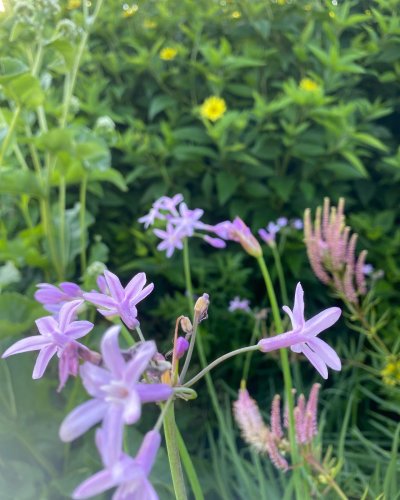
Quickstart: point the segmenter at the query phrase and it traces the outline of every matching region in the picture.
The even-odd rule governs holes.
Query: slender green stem
[[[86,269],[87,265],[86,254],[86,244],[87,246],[86,237],[86,223],[85,219],[86,209],[86,203],[87,181],[87,175],[88,174],[84,173],[81,183],[80,188],[80,248],[80,256],[81,272],[81,276],[84,276]]]
[[[138,326],[135,328],[138,334],[139,338],[141,342],[145,342],[145,339],[140,327],[141,326]]]
[[[293,476],[297,500],[303,500],[304,498],[302,485],[300,480],[299,471],[296,466],[299,462],[299,458],[295,434],[294,407],[292,388],[292,382],[289,364],[288,354],[286,349],[281,349],[280,354],[285,390],[286,401],[288,405],[289,427],[289,438],[292,463],[294,467],[293,472]],[[264,279],[271,306],[272,312],[277,334],[283,333],[283,328],[276,297],[271,279],[262,254],[257,260]]]
[[[195,469],[183,439],[178,428],[176,430],[178,441],[178,445],[179,451],[183,466],[191,486],[193,494],[194,494],[195,500],[204,500],[204,496],[202,492],[201,486]]]
[[[190,340],[189,348],[185,359],[184,365],[181,372],[179,379],[181,384],[183,384],[191,359],[192,356],[195,343],[197,330],[198,326],[198,323],[196,315],[194,317],[192,334]]]
[[[285,279],[281,262],[280,253],[277,248],[275,244],[274,243],[271,247],[272,252],[278,276],[279,283],[281,292],[281,297],[284,304],[288,304],[288,297]]]
[[[215,367],[217,366],[226,360],[237,355],[254,351],[259,350],[258,345],[252,345],[241,348],[235,350],[225,354],[215,360],[207,366],[185,384],[183,385],[186,387],[190,387],[193,385]]]
[[[170,406],[174,399],[174,394],[172,394],[172,395],[164,404],[160,404],[161,410],[160,414],[153,429],[157,431],[159,431],[160,430],[164,420],[166,414]]]
[[[64,174],[61,174],[59,184],[59,232],[60,240],[59,238],[60,258],[61,262],[60,265],[63,277],[65,273],[66,261],[66,229],[65,225],[66,221],[66,182]]]
[[[176,500],[187,500],[187,495],[179,453],[178,444],[177,431],[174,413],[174,405],[171,404],[166,413],[163,421],[165,438],[171,473],[175,494]]]
[[[191,274],[190,267],[189,250],[188,245],[188,239],[185,237],[183,247],[183,258],[184,270],[185,280],[187,299],[188,299],[189,313],[192,314],[194,309],[193,289],[192,284]]]
[[[250,368],[251,359],[252,357],[253,351],[249,351],[246,355],[243,367],[242,378],[242,380],[247,380]],[[254,327],[253,330],[250,342],[250,345],[253,345],[257,338],[259,334],[260,326],[260,321],[259,319],[255,319]]]

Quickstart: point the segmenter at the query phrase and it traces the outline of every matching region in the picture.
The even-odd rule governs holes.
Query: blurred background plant
[[[400,407],[399,267],[398,260],[400,246],[399,211],[400,152],[397,132],[399,116],[399,0],[346,1],[181,0],[114,2],[69,0],[3,1],[0,18],[0,336],[3,348],[29,329],[43,310],[31,299],[37,282],[71,279],[92,287],[103,264],[127,279],[137,270],[145,270],[157,288],[142,318],[162,348],[177,316],[186,311],[185,285],[179,253],[168,260],[156,250],[157,238],[143,231],[137,220],[160,195],[182,192],[189,206],[205,209],[204,221],[211,224],[239,215],[255,230],[281,217],[293,220],[322,204],[325,197],[346,199],[347,224],[359,235],[357,251],[368,249],[367,264],[373,265],[366,307],[373,302],[377,322],[390,310],[390,320],[379,331],[388,352],[364,341],[367,336],[340,326],[334,343],[346,365],[321,391],[323,442],[332,445],[341,467],[337,481],[350,498],[396,498],[399,489],[395,479],[399,467],[396,428]],[[67,397],[50,395],[51,381],[28,384],[29,360],[1,363],[1,430],[7,468],[1,479],[0,491],[14,491],[11,498],[62,498],[71,491],[78,472],[83,477],[96,468],[89,442],[63,453],[55,431],[64,411],[82,396],[78,385],[67,389]],[[232,246],[223,252],[193,243],[191,250],[194,293],[209,292],[213,304],[203,341],[207,358],[241,346],[254,327],[251,315],[228,312],[229,302],[235,295],[249,299],[253,307],[265,307],[264,288],[253,261]],[[191,419],[190,442],[209,498],[255,497],[255,489],[280,499],[285,480],[264,460],[243,447],[227,415],[227,431],[218,436],[205,390]],[[310,300],[310,313],[332,302],[308,265],[302,233],[289,225],[276,236],[276,248],[264,251],[277,288],[280,283],[275,262],[278,251],[289,291],[300,278]],[[270,408],[272,394],[283,392],[277,369],[254,355],[247,385],[262,409]],[[240,384],[242,362],[234,360],[213,374],[219,397],[227,412]],[[307,393],[314,379],[310,368],[296,365],[306,383],[297,390]],[[168,475],[161,471],[159,476],[167,498],[171,493]],[[181,427],[189,429],[188,415],[178,413]],[[26,478],[10,490],[10,477]]]

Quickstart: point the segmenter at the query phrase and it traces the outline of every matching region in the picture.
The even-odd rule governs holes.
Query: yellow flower
[[[136,14],[137,10],[138,12],[139,6],[136,4],[132,4],[130,7],[126,4],[124,4],[123,7],[123,12],[122,16],[125,18],[127,18],[131,17]]]
[[[179,51],[175,48],[171,47],[166,47],[161,50],[159,55],[162,60],[167,61],[173,60],[176,56],[178,52]]]
[[[235,11],[232,12],[231,16],[233,19],[237,19],[241,18],[242,15],[240,11],[235,10]]]
[[[70,10],[76,9],[80,7],[81,5],[81,0],[68,0],[67,9]]]
[[[336,15],[333,11],[329,11],[329,17],[333,18],[332,19],[336,17]]]
[[[224,99],[216,96],[211,96],[205,100],[201,106],[200,110],[201,116],[210,120],[214,122],[223,116],[227,109],[226,104]]]
[[[304,78],[300,81],[299,85],[300,89],[307,92],[315,92],[319,90],[321,88],[320,87],[317,82],[314,81],[308,78]]]
[[[400,360],[392,359],[389,362],[389,359],[384,369],[380,373],[385,384],[390,386],[394,386],[398,384],[400,385]]]
[[[149,29],[153,29],[157,27],[157,23],[155,21],[149,20],[145,20],[143,23],[144,28]]]

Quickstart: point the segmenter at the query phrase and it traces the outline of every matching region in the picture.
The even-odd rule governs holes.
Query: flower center
[[[130,392],[128,388],[123,381],[117,380],[112,380],[109,384],[102,386],[101,389],[106,393],[105,400],[107,402],[111,402],[115,403],[118,402],[122,403],[124,399],[128,397]]]

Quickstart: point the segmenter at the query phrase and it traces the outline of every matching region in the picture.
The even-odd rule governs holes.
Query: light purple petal
[[[304,292],[302,287],[299,282],[296,287],[294,304],[293,311],[293,315],[295,322],[294,328],[303,327],[305,321],[304,318]]]
[[[120,326],[115,326],[108,329],[104,335],[101,342],[101,350],[104,362],[109,370],[118,378],[121,378],[123,374],[125,366],[125,362],[120,350],[118,341],[118,337],[120,330]]]
[[[305,323],[304,333],[308,336],[315,336],[317,335],[337,322],[341,314],[341,309],[336,307],[332,307],[325,310],[316,315],[310,319]]]
[[[130,304],[133,305],[131,304],[135,305],[146,297],[151,293],[154,288],[154,284],[152,283],[151,283],[148,285],[141,291],[137,294],[132,297],[132,299],[130,299]]]
[[[292,328],[294,329],[296,324],[292,310],[287,306],[283,305],[285,306],[282,306],[282,310],[288,315],[290,319],[292,324]]]
[[[129,500],[143,500],[143,499],[150,500],[159,500],[159,497],[154,488],[150,482],[147,478],[143,478],[140,484],[140,488],[135,489],[131,494]],[[121,500],[128,500],[128,498],[129,497],[120,497]],[[119,499],[113,499],[114,500],[119,500]]]
[[[146,341],[139,346],[132,360],[128,362],[125,369],[124,378],[125,382],[129,384],[132,387],[138,382],[142,374],[147,367],[150,361],[156,352],[156,344],[152,341]]]
[[[80,368],[80,373],[82,380],[84,386],[86,390],[91,396],[100,398],[104,396],[104,392],[101,387],[109,384],[111,379],[111,375],[108,371],[103,368],[88,362],[85,362]]]
[[[320,356],[327,366],[337,371],[341,371],[341,361],[339,357],[332,347],[331,347],[325,342],[317,337],[307,340],[307,344]]]
[[[147,432],[145,436],[138,452],[135,458],[135,462],[141,465],[141,466],[148,476],[150,472],[156,458],[161,441],[161,436],[159,432],[155,430]]]
[[[94,325],[91,322],[82,320],[80,321],[76,321],[70,324],[67,328],[64,333],[69,337],[75,339],[81,338],[91,331]]]
[[[5,358],[11,355],[19,353],[37,350],[41,349],[46,346],[51,344],[52,340],[43,336],[39,335],[37,336],[32,336],[18,341],[11,346],[3,353],[2,358]]]
[[[104,462],[104,465],[108,467],[114,464],[120,458],[122,450],[124,425],[123,414],[124,409],[122,405],[118,404],[110,404],[103,420],[101,441],[102,453],[102,458]]]
[[[84,300],[77,300],[75,301],[67,302],[61,307],[59,315],[59,323],[60,331],[63,332],[67,329],[68,325],[74,320],[77,310],[82,304]]]
[[[104,274],[108,287],[113,298],[117,300],[118,302],[122,302],[124,299],[124,288],[123,288],[119,279],[115,274],[111,272],[106,270]]]
[[[163,401],[169,398],[173,392],[172,387],[166,384],[161,383],[149,384],[143,383],[139,383],[134,387],[139,396],[142,403],[155,402],[159,401]]]
[[[65,442],[70,442],[83,434],[90,428],[97,423],[102,420],[107,409],[107,403],[97,399],[92,399],[76,407],[62,422],[59,432],[60,439]]]
[[[113,298],[101,293],[95,292],[91,292],[87,293],[84,293],[83,296],[87,301],[99,306],[109,308],[114,308],[115,306],[115,302]]]
[[[39,331],[42,335],[50,335],[54,332],[58,330],[59,326],[58,323],[54,317],[50,316],[46,316],[38,319],[35,322],[37,327]]]
[[[141,415],[141,402],[139,396],[134,389],[132,390],[127,398],[124,402],[124,406],[123,417],[125,423],[130,425],[138,421]]]
[[[301,330],[294,330],[287,332],[267,338],[261,339],[258,343],[259,349],[263,352],[268,352],[279,349],[286,348],[299,343],[304,342],[306,338]]]
[[[56,286],[45,283],[41,283],[36,286],[40,289],[35,292],[34,296],[35,300],[43,304],[53,303],[57,303],[65,299],[63,292],[59,290]]]
[[[43,347],[40,352],[37,358],[34,368],[32,376],[33,379],[37,379],[41,378],[48,365],[49,362],[56,352],[57,351],[57,347],[53,345],[48,345],[50,346]]]
[[[326,379],[328,378],[328,371],[326,365],[323,361],[318,355],[318,354],[314,352],[305,344],[303,346],[302,352],[316,369],[323,378]]]
[[[107,310],[103,309],[97,309],[100,314],[107,318],[120,315],[119,314],[119,311],[115,308]]]
[[[118,483],[116,479],[114,478],[111,470],[103,470],[90,477],[82,483],[76,488],[72,494],[72,498],[75,500],[85,499],[99,494],[117,485]]]
[[[70,297],[78,297],[82,292],[82,291],[78,285],[72,282],[61,282],[59,286],[62,291]]]
[[[134,295],[143,288],[146,282],[146,274],[142,272],[137,274],[136,274],[129,282],[125,288],[125,296],[130,299],[131,299],[131,295]]]

